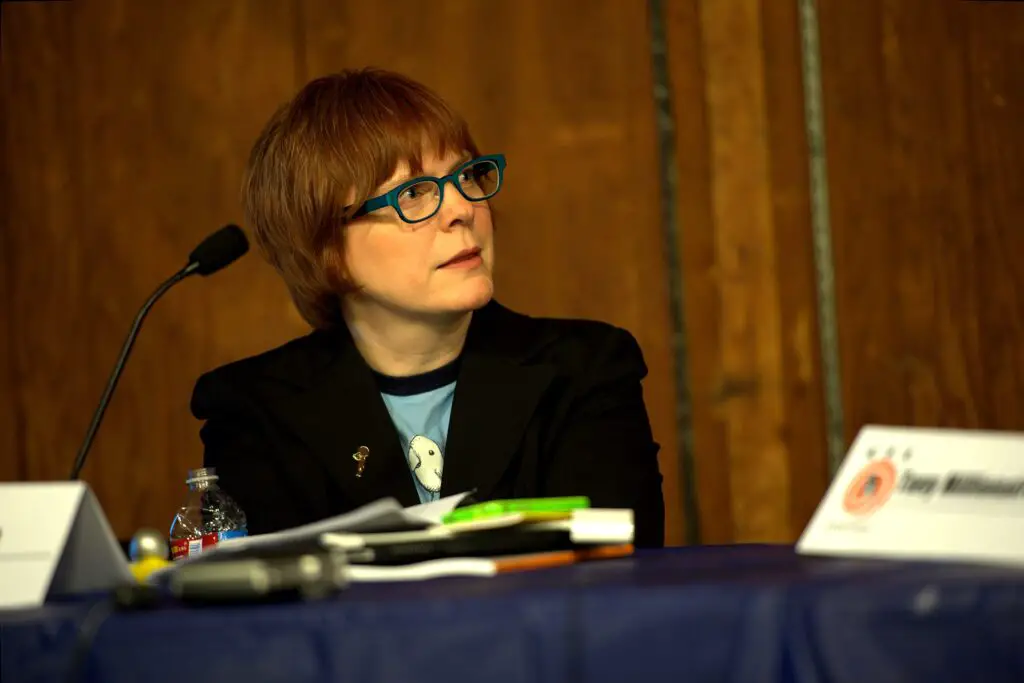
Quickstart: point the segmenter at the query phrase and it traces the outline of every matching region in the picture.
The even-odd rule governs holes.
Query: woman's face
[[[435,215],[422,222],[411,224],[402,221],[393,207],[386,207],[351,222],[345,230],[344,245],[348,273],[358,291],[352,295],[360,305],[378,306],[400,315],[419,317],[468,312],[484,306],[493,296],[493,231],[491,210],[487,201],[469,202],[449,183],[444,189],[443,202]],[[444,177],[470,158],[467,154],[452,153],[443,157],[424,153],[422,176]],[[388,181],[378,188],[374,196],[387,192],[411,177],[408,164],[402,162]]]

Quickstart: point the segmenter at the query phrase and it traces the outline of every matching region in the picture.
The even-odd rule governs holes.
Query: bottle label
[[[176,539],[171,542],[171,556],[173,560],[177,560],[198,555],[208,548],[224,540],[244,537],[248,535],[246,529],[231,530],[205,534],[203,536],[183,539]]]

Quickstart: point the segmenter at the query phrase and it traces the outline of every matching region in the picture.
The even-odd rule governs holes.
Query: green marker
[[[560,497],[490,501],[459,508],[446,515],[442,521],[446,523],[462,522],[518,513],[527,514],[542,514],[565,513],[577,509],[590,508],[589,498],[585,496],[574,496],[572,497]]]

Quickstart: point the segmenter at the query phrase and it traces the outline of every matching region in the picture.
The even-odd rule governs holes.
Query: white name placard
[[[867,426],[860,431],[825,496],[797,544],[797,552],[805,554],[934,560],[949,560],[1024,565],[1024,434],[943,429]]]
[[[0,609],[26,608],[42,605],[48,596],[105,590],[133,581],[128,562],[92,491],[82,482],[0,482]]]

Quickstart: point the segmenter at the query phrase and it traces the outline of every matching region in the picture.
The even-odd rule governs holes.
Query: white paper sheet
[[[442,498],[436,501],[426,503],[406,508],[405,513],[422,519],[430,524],[440,524],[444,516],[453,511],[466,497],[470,495],[470,492],[464,492]]]
[[[466,492],[446,497],[436,501],[404,508],[393,498],[384,498],[338,516],[282,531],[227,540],[219,543],[200,554],[177,561],[166,569],[156,572],[153,576],[158,576],[182,564],[199,560],[205,557],[260,547],[269,547],[316,538],[329,533],[360,534],[405,531],[420,529],[441,523],[442,517],[455,509],[470,493]]]

